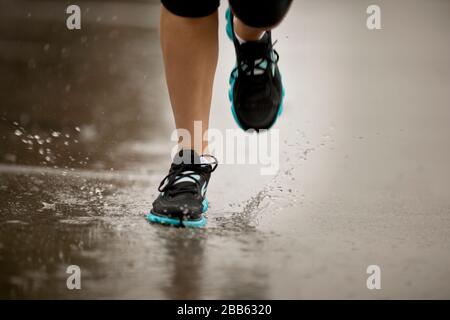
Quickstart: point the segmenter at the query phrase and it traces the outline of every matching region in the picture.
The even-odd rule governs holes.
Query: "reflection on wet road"
[[[373,34],[365,28],[365,4],[355,0],[353,6],[327,1],[295,1],[290,17],[276,33],[287,92],[285,116],[280,120],[280,170],[275,176],[261,176],[256,165],[221,165],[209,188],[210,208],[207,228],[200,230],[168,228],[147,223],[144,217],[157,193],[156,187],[169,165],[171,122],[170,108],[164,81],[157,27],[158,1],[79,1],[85,18],[82,30],[74,32],[65,29],[65,6],[54,1],[4,1],[0,7],[0,298],[407,298],[450,298],[450,248],[450,199],[448,195],[450,177],[449,124],[450,46],[448,42],[450,4],[446,1],[415,1],[407,18],[400,2],[381,1],[385,18],[382,31]],[[227,77],[233,65],[233,50],[225,38],[221,22],[221,53],[212,113],[212,126],[221,130],[235,128],[226,98]],[[366,289],[366,266],[378,264],[382,271],[382,291]],[[82,270],[82,290],[68,290],[66,267],[77,264]]]
[[[252,243],[264,238],[251,228],[242,227],[238,230],[223,228],[221,222],[212,223],[208,230],[187,230],[148,225],[142,217],[149,206],[149,197],[154,196],[152,181],[157,182],[149,175],[148,182],[133,182],[120,177],[104,177],[100,179],[35,173],[14,175],[5,172],[2,176],[2,203],[7,203],[2,209],[1,234],[2,258],[7,260],[2,262],[2,288],[8,288],[1,294],[11,297],[37,297],[41,298],[62,297],[94,297],[201,298],[209,292],[214,294],[218,279],[207,285],[203,268],[205,261],[213,258],[215,254],[208,254],[209,249],[226,256],[230,266],[218,265],[216,271],[235,278],[235,282],[224,282],[220,288],[220,292],[230,297],[249,296],[260,297],[264,292],[264,272],[252,268],[251,274],[245,265],[245,260],[252,260],[241,256],[245,252],[258,251],[258,245]],[[83,290],[76,292],[68,291],[65,284],[67,266],[74,264],[82,267]],[[240,262],[237,266],[231,263],[233,258]]]

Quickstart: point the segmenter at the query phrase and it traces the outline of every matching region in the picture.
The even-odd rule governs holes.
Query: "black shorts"
[[[293,0],[229,0],[229,2],[234,14],[245,24],[254,27],[261,28],[274,26],[280,22],[286,14]],[[162,3],[166,9],[174,14],[179,16],[196,18],[210,15],[216,11],[220,4],[220,0],[162,0]]]

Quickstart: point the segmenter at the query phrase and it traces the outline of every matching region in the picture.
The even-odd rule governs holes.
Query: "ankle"
[[[184,144],[183,142],[179,142],[177,147],[178,151],[176,152],[180,152],[182,150],[192,150],[196,152],[199,155],[207,154],[208,152],[208,143],[203,143],[202,145],[198,146],[194,144]]]
[[[233,21],[235,34],[238,40],[241,44],[248,41],[257,41],[261,39],[264,35],[266,31],[265,29],[251,27],[246,25],[239,20],[235,16]]]

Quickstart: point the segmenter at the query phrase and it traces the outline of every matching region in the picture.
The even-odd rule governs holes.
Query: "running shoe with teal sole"
[[[240,44],[234,33],[233,14],[229,8],[226,14],[227,24],[226,29],[228,37],[233,41],[235,48],[237,60],[236,65],[231,74],[229,84],[230,82],[229,96],[233,116],[238,125],[244,130],[253,129],[257,131],[271,128],[281,114],[283,109],[284,91],[281,75],[278,68],[279,55],[273,48],[272,40],[270,31],[266,31],[263,37],[257,41],[250,41]]]
[[[174,159],[168,175],[162,180],[158,189],[160,193],[156,200],[153,202],[153,206],[147,217],[150,222],[179,227],[199,228],[205,226],[207,221],[205,215],[208,208],[208,202],[206,198],[206,193],[211,174],[217,167],[217,161],[214,157],[208,156],[215,160],[213,162],[203,163],[197,153],[191,150],[182,150]]]

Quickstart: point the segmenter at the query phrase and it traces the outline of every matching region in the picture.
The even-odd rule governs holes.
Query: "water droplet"
[[[42,202],[43,208],[44,209],[50,210],[54,210],[56,207],[56,203],[50,203]]]

